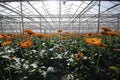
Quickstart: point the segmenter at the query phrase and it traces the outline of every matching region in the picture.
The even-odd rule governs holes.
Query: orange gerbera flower
[[[0,35],[0,39],[3,39],[5,37],[2,35]]]
[[[109,35],[116,36],[118,34],[112,31],[107,31],[106,34]]]
[[[37,34],[35,35],[39,38],[45,38],[46,37],[45,34]]]
[[[25,41],[21,43],[20,42],[20,47],[23,48],[29,48],[35,44],[31,41],[29,40],[28,40],[26,41]]]
[[[98,33],[95,35],[99,36],[103,36],[103,33]]]
[[[12,44],[12,42],[11,41],[7,41],[3,43],[2,42],[2,46],[6,46],[10,44]]]
[[[27,34],[31,35],[36,33],[31,30],[27,29],[25,29],[24,32],[29,33]]]
[[[103,27],[105,26],[101,27],[101,30],[106,31],[104,32],[109,31],[113,31],[109,28],[111,27]]]
[[[102,44],[102,39],[100,38],[86,38],[85,41],[86,43],[99,46],[100,45]]]
[[[12,37],[10,36],[6,36],[7,40],[10,41],[11,41]]]
[[[58,29],[57,32],[59,33],[63,32],[63,29]]]
[[[46,34],[45,36],[47,37],[44,37],[50,39],[52,36],[52,34]]]
[[[83,52],[78,52],[78,54],[76,56],[76,61],[80,61],[78,60],[84,56]]]
[[[13,34],[10,36],[15,37],[21,36],[20,37],[24,35],[18,34]]]

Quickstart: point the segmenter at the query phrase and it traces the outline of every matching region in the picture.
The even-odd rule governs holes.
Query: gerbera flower
[[[58,29],[57,32],[59,33],[63,32],[63,29]]]
[[[23,35],[20,34],[13,34],[10,36],[14,37],[18,36],[16,37],[21,36]]]
[[[30,35],[34,34],[36,33],[31,30],[27,29],[26,29],[23,31]]]
[[[27,41],[20,43],[20,47],[23,48],[29,48],[33,46],[34,44],[32,41],[28,40]]]
[[[10,36],[8,36],[6,37],[8,41],[11,41],[12,37]]]
[[[5,37],[2,35],[0,35],[0,39],[3,39]]]
[[[103,27],[105,26],[101,27],[101,30],[106,31],[104,32],[109,31],[113,31],[109,28],[111,27]]]
[[[89,32],[84,34],[87,36],[93,36],[93,33]]]
[[[66,37],[62,37],[63,40],[66,40],[68,38]]]
[[[102,39],[100,38],[86,38],[85,41],[86,43],[99,46],[100,45],[102,44]]]
[[[46,37],[45,34],[35,34],[34,36],[38,37],[39,38],[45,38]]]
[[[107,31],[106,34],[109,35],[116,36],[118,34],[112,31]]]
[[[84,56],[83,52],[78,52],[78,54],[76,56],[76,61],[80,61],[78,60]]]
[[[11,41],[12,38],[13,37],[7,34],[6,34],[4,35],[7,40],[7,41]]]
[[[101,33],[97,33],[96,36],[103,36],[103,33],[99,32]]]
[[[12,42],[11,41],[7,41],[1,44],[2,46],[6,46],[12,44]]]
[[[46,33],[45,38],[49,38],[49,40],[52,36],[52,34],[47,34]]]

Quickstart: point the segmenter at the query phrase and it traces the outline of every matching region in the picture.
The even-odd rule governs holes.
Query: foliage
[[[29,30],[25,30],[26,34],[8,34],[10,35],[4,34],[0,34],[1,38],[0,39],[0,79],[3,80],[65,80],[115,80],[119,80],[120,78],[120,33],[116,32],[113,31],[109,29],[110,32],[114,33],[114,35],[107,32],[107,29],[101,28],[105,31],[101,33],[91,33],[81,34],[74,32],[76,33],[69,33],[67,32],[65,33],[62,31],[56,34],[40,34],[33,32]],[[4,45],[3,44],[8,41],[12,42],[12,43]],[[21,45],[25,45],[25,47],[21,47]],[[26,32],[29,31],[28,33]]]

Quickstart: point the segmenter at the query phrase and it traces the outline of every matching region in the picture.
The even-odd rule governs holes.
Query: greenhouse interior
[[[0,80],[120,80],[120,0],[0,0]]]

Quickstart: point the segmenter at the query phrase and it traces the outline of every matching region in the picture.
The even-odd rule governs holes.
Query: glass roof
[[[65,1],[67,2],[63,1],[26,1],[22,2],[22,9],[24,20],[25,21],[40,21],[40,17],[42,17],[44,21],[48,21],[49,22],[53,25],[54,25],[54,26],[58,24],[56,23],[53,24],[53,21],[73,21],[76,16],[77,18],[78,14],[83,17],[83,14],[98,14],[99,5],[98,7],[99,2],[97,1]],[[16,17],[14,16],[20,17],[21,15],[21,9],[20,2],[8,2],[2,3],[1,1],[0,6],[0,15],[8,16],[12,16]],[[120,1],[101,1],[100,8],[100,13],[103,14],[120,14]],[[86,18],[84,19],[83,20],[83,21],[88,19]],[[68,23],[64,23],[65,26]],[[28,18],[25,18],[26,17]],[[21,18],[20,19],[21,21]]]
[[[29,2],[23,2],[23,13],[26,15],[38,15],[38,13],[30,6],[33,5],[33,7],[39,11],[42,15],[48,15],[48,13],[51,14],[59,14],[59,1],[33,1]],[[90,2],[91,1],[67,1],[65,2],[61,1],[61,14],[75,14],[73,13],[77,14],[85,8]],[[117,6],[112,9],[111,9],[108,11],[104,13],[108,14],[106,13],[111,14],[109,13],[115,14],[120,13],[120,3],[119,1],[115,2],[111,1],[101,1],[101,12],[106,10],[111,7],[117,4],[118,4]],[[16,11],[20,12],[20,2],[7,2],[5,3],[0,3],[0,4],[5,6]],[[18,15],[13,12],[9,10],[8,10],[4,7],[0,6],[0,14],[3,14],[4,12],[4,15]],[[98,2],[88,11],[86,12],[89,13],[96,14],[98,10]]]

